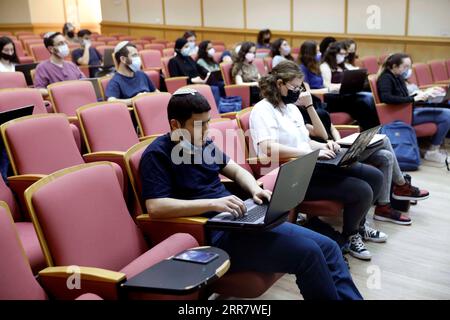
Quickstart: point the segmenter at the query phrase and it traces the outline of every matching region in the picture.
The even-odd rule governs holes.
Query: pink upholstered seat
[[[433,85],[434,83],[433,77],[430,68],[428,64],[422,63],[417,63],[413,65],[413,70],[415,74],[417,81],[417,83],[419,87],[424,86]]]
[[[362,59],[363,65],[365,69],[367,69],[369,74],[377,74],[378,70],[379,70],[378,59],[376,56],[368,56],[363,58]]]
[[[155,88],[159,90],[160,88],[160,75],[159,71],[153,70],[146,70],[144,71],[147,76],[153,84],[155,87]]]
[[[144,45],[144,50],[151,50],[158,51],[160,54],[161,55],[163,54],[163,50],[166,48],[164,44],[158,43],[150,43],[152,44],[148,44]]]
[[[45,45],[41,43],[42,44],[34,44],[30,45],[30,50],[33,57],[36,62],[41,62],[49,59],[50,57],[50,53],[45,46]]]
[[[125,151],[135,144],[139,143],[139,139],[135,130],[133,124],[130,114],[126,105],[119,102],[105,102],[84,106],[77,110],[78,119],[80,120],[86,144],[89,152],[109,151]]]
[[[162,69],[161,61],[162,55],[162,53],[158,50],[152,49],[148,49],[150,50],[143,50],[138,53],[140,54],[142,61],[142,65],[144,69]]]
[[[174,49],[175,48],[167,48],[163,49],[163,56],[166,57],[173,57],[175,52]]]
[[[354,122],[354,119],[348,113],[344,112],[332,112],[334,113],[330,113],[331,122],[335,125],[346,125],[350,124]]]
[[[17,88],[27,88],[27,85],[25,77],[23,73],[21,72],[1,72],[0,75],[0,89]]]
[[[248,86],[238,85],[234,85],[234,80],[231,76],[232,63],[221,63],[220,66],[222,75],[225,85],[225,92],[227,96],[240,96],[242,99],[242,109],[248,108],[250,105],[250,89]]]
[[[44,101],[38,89],[19,88],[21,89],[6,89],[0,90],[0,111],[4,111],[21,107],[28,105],[34,105],[34,109],[33,114],[38,114],[47,113],[47,110],[45,106]]]
[[[212,120],[213,119],[216,118],[220,118],[220,116],[217,105],[216,101],[212,92],[212,90],[210,86],[205,84],[195,84],[191,85],[185,86],[185,88],[191,88],[196,90],[204,97],[205,97],[209,104],[211,108],[211,112],[210,110]]]
[[[170,131],[169,123],[167,117],[167,107],[172,94],[167,93],[151,93],[149,94],[141,95],[133,99],[133,104],[140,131],[142,136],[147,136],[166,133]]]
[[[445,82],[450,81],[450,76],[447,71],[444,60],[435,60],[437,61],[433,61],[429,62],[429,66],[431,70],[433,78],[435,82]]]
[[[129,213],[121,191],[120,184],[111,163],[100,162],[63,170],[39,181],[35,186],[35,190],[28,190],[26,194],[29,205],[33,207],[32,221],[42,230],[42,241],[48,249],[48,258],[49,266],[68,266],[72,265],[92,267],[124,273],[127,277],[131,277],[143,271],[154,264],[186,249],[199,246],[192,236],[185,234],[176,234],[152,249],[148,247],[141,232],[134,222]],[[111,292],[107,292],[105,297],[111,297]]]
[[[97,101],[95,90],[91,82],[87,81],[66,81],[49,85],[48,88],[49,94],[51,98],[55,112],[66,114],[68,116],[76,116],[76,110],[80,107],[92,103],[96,103]]]
[[[256,58],[253,63],[257,68],[261,76],[263,76],[267,75],[268,72],[265,65],[264,60],[260,58]]]

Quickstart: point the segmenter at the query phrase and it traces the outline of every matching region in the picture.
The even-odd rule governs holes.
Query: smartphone
[[[210,262],[219,257],[219,254],[211,252],[201,251],[192,250],[188,250],[181,253],[173,257],[174,260],[177,260],[191,262],[195,263],[206,264]]]

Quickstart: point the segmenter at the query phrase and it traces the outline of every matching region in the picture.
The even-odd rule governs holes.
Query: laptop
[[[103,98],[100,86],[98,79],[99,78],[84,78],[80,80],[83,81],[89,81],[92,83],[95,90],[96,95],[97,99],[97,101],[103,101]]]
[[[448,103],[450,100],[450,86],[448,86],[447,89],[446,94],[443,96],[441,96],[433,98],[429,98],[427,102],[429,103],[442,104]]]
[[[223,80],[221,71],[219,70],[211,72],[207,82],[208,85],[214,85]]]
[[[0,125],[12,120],[26,116],[32,115],[34,109],[34,105],[28,105],[26,106],[25,106],[0,112]]]
[[[20,64],[15,66],[16,73],[17,72],[22,72],[24,75],[28,86],[32,86],[33,85],[33,81],[31,75],[31,70],[35,70],[38,64],[39,63],[33,63],[29,64]]]
[[[341,83],[341,87],[339,93],[342,94],[354,94],[360,92],[364,90],[364,86],[367,79],[367,69],[357,69],[353,70],[345,70],[343,73],[343,78]]]
[[[341,148],[334,159],[322,160],[317,161],[318,164],[339,166],[340,167],[344,167],[349,166],[357,162],[360,156],[366,149],[372,141],[375,136],[378,132],[381,126],[377,126],[361,133],[359,135],[354,142],[349,148]]]
[[[209,219],[206,225],[213,229],[227,229],[236,230],[272,228],[286,221],[288,212],[302,202],[305,196],[312,175],[315,167],[319,151],[315,151],[307,155],[280,166],[270,203],[259,205],[255,204],[252,199],[245,200],[245,204],[247,208],[246,215],[240,218],[236,218],[230,213],[226,212],[220,213]]]
[[[113,58],[114,49],[105,49],[103,57],[103,67],[108,68],[114,67],[114,63]]]

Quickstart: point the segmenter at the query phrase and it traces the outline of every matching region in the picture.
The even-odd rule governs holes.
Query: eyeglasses
[[[303,83],[301,86],[295,87],[287,83],[285,83],[285,86],[290,90],[294,92],[298,92],[303,93],[301,92],[306,92],[306,90],[303,85]]]

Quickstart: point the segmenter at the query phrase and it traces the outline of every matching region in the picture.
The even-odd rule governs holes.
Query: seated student
[[[259,49],[270,49],[271,47],[271,38],[272,34],[270,29],[264,29],[259,31],[257,38],[256,48]]]
[[[315,93],[314,90],[321,90],[317,93],[325,93],[329,90],[323,90],[324,86],[323,79],[321,75],[320,68],[321,55],[317,43],[314,41],[305,41],[300,48],[300,54],[298,58],[298,62],[300,66],[301,70],[304,75],[304,82],[306,82],[312,90],[313,95]]]
[[[91,46],[91,40],[90,38],[92,33],[86,29],[81,29],[77,35],[79,40],[81,44],[81,48],[75,49],[72,53],[72,61],[79,66],[97,66],[102,65],[102,56],[97,50],[97,49]],[[91,78],[94,78],[99,70],[99,67],[95,68],[89,68],[89,73]]]
[[[296,64],[291,61],[281,61],[268,76],[263,77],[260,81],[261,92],[264,99],[255,105],[250,116],[250,131],[255,150],[260,157],[267,156],[273,158],[289,158],[302,156],[314,150],[320,150],[319,159],[332,159],[340,148],[336,142],[320,143],[310,139],[310,133],[296,104],[306,109],[312,120],[314,132],[323,126],[313,107],[311,95],[307,93],[300,94],[303,89],[303,75]],[[351,255],[361,260],[370,260],[372,255],[366,248],[363,241],[383,242],[387,241],[387,235],[370,227],[366,222],[366,215],[379,196],[383,182],[383,176],[379,169],[358,162],[349,167],[343,167],[318,165],[315,169],[304,200],[334,200],[344,203],[342,235],[348,240],[348,249]]]
[[[231,73],[232,77],[237,85],[246,85],[250,87],[250,104],[253,105],[261,100],[259,86],[258,82],[261,77],[257,68],[253,63],[255,59],[256,49],[256,45],[252,42],[243,42],[240,46],[239,52],[234,59]]]
[[[201,42],[199,45],[198,57],[197,64],[199,65],[209,72],[219,71],[220,67],[218,63],[214,61],[214,58],[215,50],[212,44],[209,40],[208,40]]]
[[[428,97],[427,92],[419,91],[414,95],[410,96],[405,82],[411,75],[412,71],[412,61],[409,55],[402,53],[397,53],[389,56],[383,65],[377,81],[378,94],[382,103],[391,104],[401,104],[422,102],[427,101]],[[412,124],[416,125],[428,122],[433,122],[437,125],[438,129],[437,133],[432,137],[432,144],[430,148],[425,154],[424,158],[429,161],[435,162],[444,165],[447,159],[447,155],[440,151],[440,147],[444,142],[446,136],[450,129],[450,110],[443,108],[419,107],[414,107],[413,112],[413,119]]]
[[[367,92],[361,92],[354,94],[347,94],[343,95],[338,93],[340,89],[344,71],[346,71],[345,60],[347,53],[343,42],[335,42],[329,46],[322,58],[322,63],[320,69],[325,88],[329,89],[330,93],[325,95],[325,100],[329,112],[347,112],[357,121],[363,130],[366,130],[379,125],[379,121],[374,102],[373,95]]]
[[[199,48],[196,43],[196,33],[193,31],[186,31],[183,36],[184,39],[187,40],[189,47],[190,50],[189,55],[192,56],[196,56],[198,52]]]
[[[15,72],[15,65],[20,63],[16,53],[14,42],[8,37],[4,36],[5,37],[0,37],[0,72]]]
[[[242,216],[246,210],[243,200],[229,193],[220,180],[219,173],[233,180],[244,190],[248,191],[257,204],[270,200],[271,193],[259,187],[253,176],[220,151],[211,140],[206,139],[211,108],[205,98],[193,89],[181,89],[174,94],[168,105],[168,117],[172,132],[157,138],[143,153],[140,164],[140,173],[142,184],[142,195],[146,202],[146,207],[150,215],[155,218],[170,218],[196,216],[208,216],[212,213],[229,212],[236,216]],[[268,231],[251,233],[224,231],[211,233],[207,240],[210,244],[226,251],[233,262],[232,270],[273,273],[277,272],[294,274],[297,279],[297,285],[305,299],[337,300],[350,299],[358,300],[362,298],[352,279],[338,246],[330,239],[295,224],[285,223]],[[180,161],[174,154],[187,160]]]
[[[391,193],[391,185],[393,185],[393,199],[415,201],[427,199],[429,196],[429,192],[425,190],[421,190],[413,186],[407,181],[402,173],[400,168],[389,138],[385,138],[381,145],[367,149],[361,154],[360,161],[377,167],[383,174],[383,185],[375,208],[374,219],[380,221],[386,221],[401,225],[409,225],[412,223],[409,217],[392,208],[390,201]],[[318,110],[320,120],[325,128],[326,134],[322,131],[318,130],[310,130],[311,138],[318,138],[322,142],[336,141],[341,139],[340,133],[331,122],[330,116],[324,109]],[[314,128],[312,120],[308,112],[303,108],[299,108],[306,124]],[[305,84],[306,90],[309,91],[309,87]]]
[[[273,58],[272,63],[272,68],[276,66],[279,62],[286,60],[294,61],[292,60],[294,60],[291,54],[291,48],[289,44],[286,40],[281,38],[282,39],[278,39],[272,43],[270,56]]]
[[[359,58],[357,54],[356,55],[357,45],[355,41],[351,39],[348,39],[343,42],[345,47],[347,51],[347,56],[345,60],[345,67],[349,70],[359,69],[360,68],[356,66],[355,61]]]
[[[333,37],[325,37],[321,42],[319,46],[319,48],[321,56],[323,56],[328,48],[331,44],[337,42],[337,39]]]
[[[118,67],[116,72],[108,84],[105,94],[108,101],[114,101],[118,100],[123,102],[130,106],[132,105],[132,98],[139,94],[153,92],[157,91],[149,78],[141,69],[142,62],[137,50],[134,45],[127,41],[123,41],[116,45],[114,52],[114,57]]]
[[[65,23],[63,27],[62,33],[68,42],[71,43],[75,44],[78,43],[78,39],[76,37],[75,28],[73,24],[71,23]]]
[[[71,80],[78,80],[84,78],[83,74],[80,70],[74,63],[63,60],[71,53],[65,37],[60,32],[46,33],[44,37],[44,45],[51,54],[50,59],[42,62],[37,66],[36,70],[34,83],[36,88],[38,88],[44,96],[48,94],[46,87],[52,83]]]

